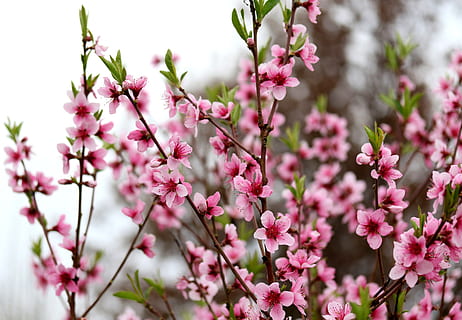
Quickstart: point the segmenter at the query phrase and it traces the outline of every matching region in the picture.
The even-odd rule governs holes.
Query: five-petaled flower
[[[254,236],[257,239],[261,240],[265,240],[265,246],[269,252],[274,253],[278,249],[279,245],[286,245],[291,246],[294,242],[294,238],[288,233],[291,223],[289,218],[279,213],[277,220],[271,211],[266,210],[261,217],[261,222],[264,228],[260,228],[255,231]]]
[[[289,291],[285,291],[281,292],[279,285],[279,283],[275,282],[269,285],[262,283],[258,283],[255,288],[255,293],[257,297],[257,304],[263,311],[267,311],[271,309],[270,313],[271,319],[278,320],[283,320],[285,316],[285,313],[282,306],[289,306],[293,304],[294,300],[294,293]]]

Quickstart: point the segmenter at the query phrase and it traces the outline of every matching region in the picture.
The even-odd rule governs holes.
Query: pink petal
[[[376,234],[369,234],[367,237],[367,241],[371,249],[375,250],[379,248],[381,246],[382,242],[382,238],[380,235]]]
[[[275,218],[272,212],[268,210],[266,211],[265,211],[261,217],[261,221],[262,225],[266,228],[268,228],[274,225],[275,219]]]
[[[286,88],[283,86],[275,86],[273,89],[273,95],[276,100],[283,100],[286,94]]]

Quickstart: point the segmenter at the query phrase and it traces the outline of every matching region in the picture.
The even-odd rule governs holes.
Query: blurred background
[[[61,108],[68,100],[67,94],[71,81],[79,83],[81,45],[78,12],[83,3],[89,13],[89,28],[102,44],[109,47],[106,53],[113,54],[120,49],[129,74],[149,77],[150,107],[160,123],[167,118],[161,97],[164,89],[163,79],[151,63],[154,55],[163,55],[168,48],[180,56],[179,69],[189,71],[184,86],[199,95],[204,93],[204,88],[222,82],[234,86],[240,60],[247,57],[245,46],[235,33],[230,20],[232,8],[245,6],[246,1],[181,0],[173,1],[91,1],[9,1],[0,12],[0,25],[2,32],[2,48],[0,52],[0,89],[1,94],[0,121],[24,122],[23,134],[29,137],[34,154],[30,169],[42,171],[56,179],[62,177],[62,163],[55,146],[64,141],[66,127],[72,125],[72,118]],[[366,140],[362,129],[363,124],[372,125],[373,121],[393,123],[392,112],[378,99],[378,95],[396,86],[395,76],[387,70],[383,50],[383,43],[394,40],[396,33],[419,44],[404,71],[425,95],[422,101],[422,115],[430,117],[431,108],[440,106],[432,94],[439,78],[444,76],[451,52],[462,47],[462,2],[442,0],[437,3],[429,0],[386,1],[348,0],[321,0],[321,14],[316,25],[308,24],[307,14],[301,10],[295,22],[307,24],[311,39],[317,46],[320,59],[313,72],[302,69],[295,71],[302,84],[290,92],[280,109],[286,116],[286,125],[291,124],[309,111],[320,93],[328,96],[328,111],[340,114],[349,120],[351,150],[343,170],[356,171],[358,176],[366,177],[368,172],[359,172],[353,158]],[[37,226],[29,224],[18,212],[26,203],[25,197],[11,192],[4,169],[0,171],[0,320],[39,319],[63,319],[61,303],[50,289],[44,293],[38,289],[32,273],[30,245],[40,234]],[[108,231],[117,230],[123,235],[134,231],[120,213],[121,201],[115,196],[108,196],[114,188],[111,177],[107,175],[96,201],[97,212],[113,215],[110,220],[96,221],[95,239],[106,251],[108,256],[116,261],[118,249],[127,241],[124,237],[116,240],[107,237]],[[42,210],[55,222],[61,213],[74,213],[76,203],[71,188],[65,188],[49,199],[39,199]],[[168,246],[163,249],[162,264],[146,265],[142,255],[134,255],[131,265],[154,274],[158,272],[172,281],[179,277],[180,262],[169,259]],[[356,264],[347,263],[340,257],[332,263],[343,266],[338,277],[346,273],[354,273],[358,264],[367,266],[368,260],[360,252],[367,249],[363,241],[346,242],[339,236],[333,239],[332,246],[345,249],[357,248],[358,255],[348,255]],[[122,310],[119,302],[108,294],[91,319],[114,319]],[[271,36],[276,43],[282,34],[277,12],[262,33],[263,38]],[[416,166],[411,172],[408,183],[418,185],[424,167]],[[0,132],[0,164],[6,160],[2,148],[10,144],[5,130]],[[97,61],[90,65],[91,73],[107,74]],[[124,117],[118,114],[112,120],[124,122]],[[104,276],[111,274],[113,270],[105,270]]]

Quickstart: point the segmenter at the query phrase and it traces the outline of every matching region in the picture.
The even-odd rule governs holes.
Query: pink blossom
[[[257,239],[261,240],[265,240],[265,246],[269,252],[274,253],[278,249],[279,245],[286,245],[291,246],[294,242],[294,238],[286,232],[289,230],[291,224],[289,218],[279,213],[277,220],[271,211],[266,210],[261,217],[262,228],[259,228],[255,231],[254,236]]]
[[[75,97],[70,93],[71,102],[65,104],[64,108],[68,113],[75,114],[73,119],[76,126],[79,127],[85,122],[94,120],[93,112],[94,113],[99,109],[99,103],[92,103],[88,102],[87,98],[82,90]]]
[[[175,116],[177,112],[177,102],[184,98],[183,97],[182,95],[175,95],[172,90],[169,86],[166,86],[166,89],[163,95],[164,100],[167,105],[167,109],[169,109],[169,117],[171,118]]]
[[[181,217],[184,216],[185,212],[186,211],[184,207],[174,207],[170,208],[163,204],[156,204],[150,214],[151,220],[155,221],[157,226],[159,230],[163,230],[167,228],[175,228],[177,229],[181,227]]]
[[[143,221],[143,217],[142,213],[145,207],[145,203],[142,201],[138,199],[135,208],[131,209],[132,208],[122,208],[122,213],[131,218],[135,224],[141,224]]]
[[[77,280],[76,278],[77,274],[77,270],[73,268],[66,268],[60,263],[50,275],[50,283],[56,287],[56,295],[59,296],[64,289],[70,292],[78,292]]]
[[[89,151],[87,155],[85,156],[85,160],[91,164],[96,170],[101,170],[105,168],[107,164],[104,158],[107,154],[107,150],[103,148],[98,149],[93,151]]]
[[[379,187],[378,197],[379,207],[388,212],[394,213],[395,214],[402,213],[404,209],[408,207],[408,202],[403,200],[405,194],[405,190],[403,189],[389,188]]]
[[[212,111],[211,115],[216,118],[223,119],[229,119],[231,112],[232,111],[234,107],[234,103],[233,102],[229,102],[226,107],[223,103],[219,102],[213,102],[211,106]]]
[[[396,183],[393,181],[402,177],[402,173],[398,170],[394,169],[399,159],[399,155],[391,155],[389,156],[382,156],[378,161],[378,168],[371,171],[372,178],[377,179],[380,177],[386,181],[390,187],[396,187]]]
[[[124,80],[122,85],[124,89],[128,89],[132,91],[134,99],[137,99],[141,91],[146,85],[147,81],[147,77],[141,77],[136,79],[132,76],[131,75],[127,75],[125,82]]]
[[[96,150],[96,144],[94,140],[91,136],[96,134],[98,130],[98,124],[94,118],[90,119],[92,120],[87,120],[77,127],[70,127],[66,129],[68,133],[70,138],[75,139],[72,146],[73,151],[76,152],[84,146],[90,150]]]
[[[311,71],[315,71],[312,65],[318,62],[320,58],[316,56],[315,53],[317,49],[316,45],[310,43],[308,37],[303,47],[298,51],[294,54],[300,57],[304,63],[307,69]]]
[[[140,320],[142,319],[138,317],[134,310],[129,307],[126,307],[123,313],[118,316],[117,319],[118,320]]]
[[[178,168],[178,166],[180,163],[187,167],[187,168],[191,168],[188,158],[192,152],[192,148],[185,142],[181,142],[179,135],[175,135],[169,139],[170,154],[167,159],[167,164],[169,168],[173,170]]]
[[[165,202],[168,207],[176,206],[181,205],[184,201],[186,196],[190,194],[192,190],[191,185],[188,183],[184,182],[184,177],[180,173],[176,171],[168,172],[166,168],[163,168],[158,170],[154,170],[153,174],[157,180],[157,183],[153,186],[152,191],[153,193],[158,195],[161,197],[161,201]]]
[[[351,311],[351,306],[347,303],[343,305],[337,301],[333,301],[328,303],[327,310],[329,314],[327,315],[323,315],[324,320],[350,320],[355,318],[355,313],[354,315]]]
[[[363,210],[358,210],[357,217],[359,225],[357,226],[356,233],[360,236],[367,236],[367,241],[370,247],[374,250],[378,249],[382,243],[382,236],[385,236],[391,233],[394,229],[389,224],[385,222],[385,215],[383,209],[379,209],[372,212],[370,212]]]
[[[57,224],[50,229],[52,231],[56,231],[62,235],[62,236],[67,237],[69,234],[71,227],[71,225],[66,223],[65,222],[66,215],[62,214],[64,215],[61,215]]]
[[[319,8],[319,0],[307,0],[301,3],[301,4],[308,12],[309,20],[313,23],[317,24],[317,16],[321,14],[321,12]]]
[[[438,199],[434,201],[434,209],[436,212],[436,209],[439,205],[443,203],[446,187],[449,183],[451,179],[451,177],[449,173],[445,172],[441,172],[433,171],[432,174],[432,178],[433,186],[427,191],[427,195],[428,199],[436,199],[434,198]]]
[[[116,142],[116,137],[111,134],[107,132],[113,128],[114,124],[111,122],[110,122],[103,124],[101,120],[98,124],[99,126],[98,131],[94,134],[103,141],[109,144],[112,144]]]
[[[144,254],[150,258],[154,257],[155,255],[154,251],[151,249],[155,246],[154,245],[156,238],[153,234],[148,234],[144,233],[141,241],[135,248],[139,249],[139,250],[143,251]]]
[[[211,219],[214,216],[218,216],[222,215],[224,211],[221,207],[217,206],[217,205],[220,200],[220,193],[217,191],[212,195],[205,199],[203,195],[199,193],[195,193],[194,198],[194,204],[197,208],[200,214],[203,214],[207,219]]]
[[[294,87],[298,86],[299,82],[296,78],[290,77],[292,70],[292,64],[287,64],[280,67],[274,64],[270,63],[266,68],[266,72],[268,80],[262,82],[261,85],[263,88],[267,88],[272,89],[273,96],[277,100],[281,100],[285,98],[286,92],[286,87]]]
[[[137,141],[137,149],[139,152],[143,152],[154,145],[150,132],[144,127],[143,123],[139,120],[136,121],[136,127],[140,130],[134,130],[129,133],[127,137],[130,141],[131,140]],[[150,124],[149,127],[152,134],[156,134],[157,128],[154,124]]]
[[[71,153],[70,152],[70,148],[65,144],[61,143],[57,145],[58,151],[62,154],[63,164],[63,171],[64,173],[68,173],[69,171],[69,163],[70,159],[74,159],[75,157],[76,156]]]
[[[396,280],[402,278],[404,275],[406,283],[409,287],[413,288],[417,282],[418,276],[423,275],[430,273],[433,269],[433,264],[426,260],[422,260],[418,262],[413,263],[409,266],[405,266],[399,262],[395,264],[390,271],[389,276],[391,279]]]
[[[211,281],[216,281],[220,276],[220,267],[218,263],[218,261],[215,255],[212,251],[208,250],[203,254],[202,258],[202,262],[199,264],[198,269],[201,275],[204,275],[206,280]]]
[[[109,104],[109,112],[110,114],[114,114],[121,101],[121,98],[123,98],[123,93],[120,86],[115,82],[111,82],[109,78],[105,77],[104,80],[104,84],[105,86],[98,89],[98,93],[107,98],[110,98],[111,100]]]
[[[40,212],[34,207],[25,207],[20,210],[20,214],[25,216],[30,224],[33,224],[37,218],[38,219],[41,215]]]
[[[294,300],[294,296],[293,292],[287,291],[281,292],[279,285],[276,281],[268,286],[267,284],[263,283],[258,283],[255,288],[255,293],[257,297],[257,304],[263,311],[267,311],[271,308],[270,314],[271,318],[275,320],[283,320],[285,316],[285,313],[282,306],[288,306],[292,305]]]

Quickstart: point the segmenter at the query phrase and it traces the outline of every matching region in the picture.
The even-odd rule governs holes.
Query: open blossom
[[[381,157],[378,161],[378,169],[372,169],[371,174],[372,178],[377,179],[380,177],[386,181],[391,188],[396,186],[395,180],[396,180],[402,177],[402,173],[398,170],[394,169],[399,159],[399,155],[391,155],[389,156],[385,156]]]
[[[372,212],[369,212],[365,210],[358,210],[357,217],[359,225],[357,226],[356,233],[360,236],[367,236],[367,241],[370,247],[374,250],[378,249],[382,243],[382,237],[390,234],[393,230],[392,226],[385,222],[385,215],[383,209],[379,209]]]
[[[135,224],[141,224],[143,220],[143,216],[142,213],[145,207],[145,203],[142,201],[138,199],[135,208],[131,209],[132,208],[123,208],[121,211],[127,216],[131,218]]]
[[[185,197],[191,193],[192,189],[189,183],[184,182],[184,177],[177,171],[168,172],[168,169],[164,168],[160,168],[162,169],[154,170],[153,175],[157,180],[155,184],[152,189],[152,192],[160,196],[162,201],[169,207],[176,206],[183,204]]]
[[[303,2],[302,1],[301,6],[304,7],[308,12],[309,20],[313,23],[317,24],[317,16],[321,14],[321,12],[319,8],[319,0],[307,0]]]
[[[72,101],[64,105],[64,109],[69,113],[74,114],[74,118],[73,119],[76,126],[81,126],[85,121],[90,121],[94,118],[93,114],[97,111],[99,107],[99,103],[92,103],[88,102],[87,98],[83,92],[81,91],[74,97],[72,93],[69,94]]]
[[[88,119],[79,126],[75,127],[70,127],[66,129],[68,133],[70,138],[75,139],[72,146],[72,151],[76,152],[84,146],[90,150],[96,150],[96,144],[92,136],[96,134],[98,130],[98,124],[93,115],[90,121]]]
[[[269,252],[274,253],[278,249],[279,245],[286,245],[290,246],[294,243],[294,239],[291,235],[287,233],[290,227],[291,223],[289,218],[280,214],[276,220],[272,211],[266,210],[261,217],[261,222],[264,228],[259,228],[255,231],[254,236],[257,239],[261,240],[265,240],[265,246]]]
[[[71,225],[66,223],[65,222],[66,215],[62,214],[64,215],[61,215],[57,224],[49,230],[56,231],[62,235],[62,236],[67,237],[69,234],[71,227]]]
[[[347,303],[343,305],[337,301],[333,301],[328,303],[327,310],[329,314],[327,315],[323,315],[324,320],[350,320],[355,318],[355,314],[351,312],[351,306]]]
[[[150,234],[143,234],[143,237],[141,241],[136,247],[138,249],[144,252],[144,254],[150,258],[154,257],[155,255],[154,251],[151,249],[155,246],[154,245],[156,238],[154,235]]]
[[[109,111],[110,115],[115,113],[117,108],[122,101],[121,101],[124,96],[120,86],[115,82],[111,82],[109,78],[105,77],[104,80],[104,84],[105,86],[98,89],[98,93],[107,98],[110,98],[111,100],[109,104]]]
[[[63,290],[67,290],[70,292],[78,292],[78,286],[76,280],[77,270],[73,268],[67,268],[60,264],[55,269],[50,275],[49,279],[50,283],[56,287],[56,295],[59,296]]]
[[[177,168],[180,163],[187,167],[187,168],[191,168],[188,158],[192,152],[192,148],[185,142],[181,142],[179,135],[175,135],[169,139],[170,154],[167,159],[167,163],[169,168],[173,170]]]
[[[147,77],[141,77],[136,79],[132,76],[131,75],[127,75],[125,82],[124,80],[122,85],[123,89],[127,89],[131,90],[135,99],[137,99],[141,91],[146,85],[147,81]]]
[[[292,64],[287,64],[280,67],[271,63],[266,66],[266,72],[267,80],[261,83],[261,86],[264,88],[272,89],[273,96],[277,100],[281,100],[285,98],[286,92],[286,87],[295,87],[299,85],[299,80],[290,76],[292,72]]]
[[[218,216],[222,215],[224,211],[221,207],[217,206],[217,205],[220,200],[220,193],[217,191],[212,195],[205,199],[203,195],[199,193],[195,193],[194,198],[194,203],[200,213],[204,215],[207,219],[211,219],[214,216]]]
[[[289,291],[285,291],[281,292],[279,285],[279,283],[275,282],[269,285],[262,283],[258,283],[255,288],[255,293],[257,297],[257,304],[263,311],[267,311],[271,309],[270,313],[271,319],[278,320],[283,320],[285,316],[285,313],[282,306],[289,306],[293,304],[294,300],[294,293]]]
[[[157,128],[154,124],[150,124],[149,126],[151,133],[147,130],[146,129],[143,124],[140,120],[136,120],[136,126],[139,130],[134,130],[129,133],[127,137],[130,141],[131,140],[137,141],[137,149],[139,152],[143,152],[147,150],[147,148],[152,147],[154,144],[150,133],[155,134],[157,130]]]

